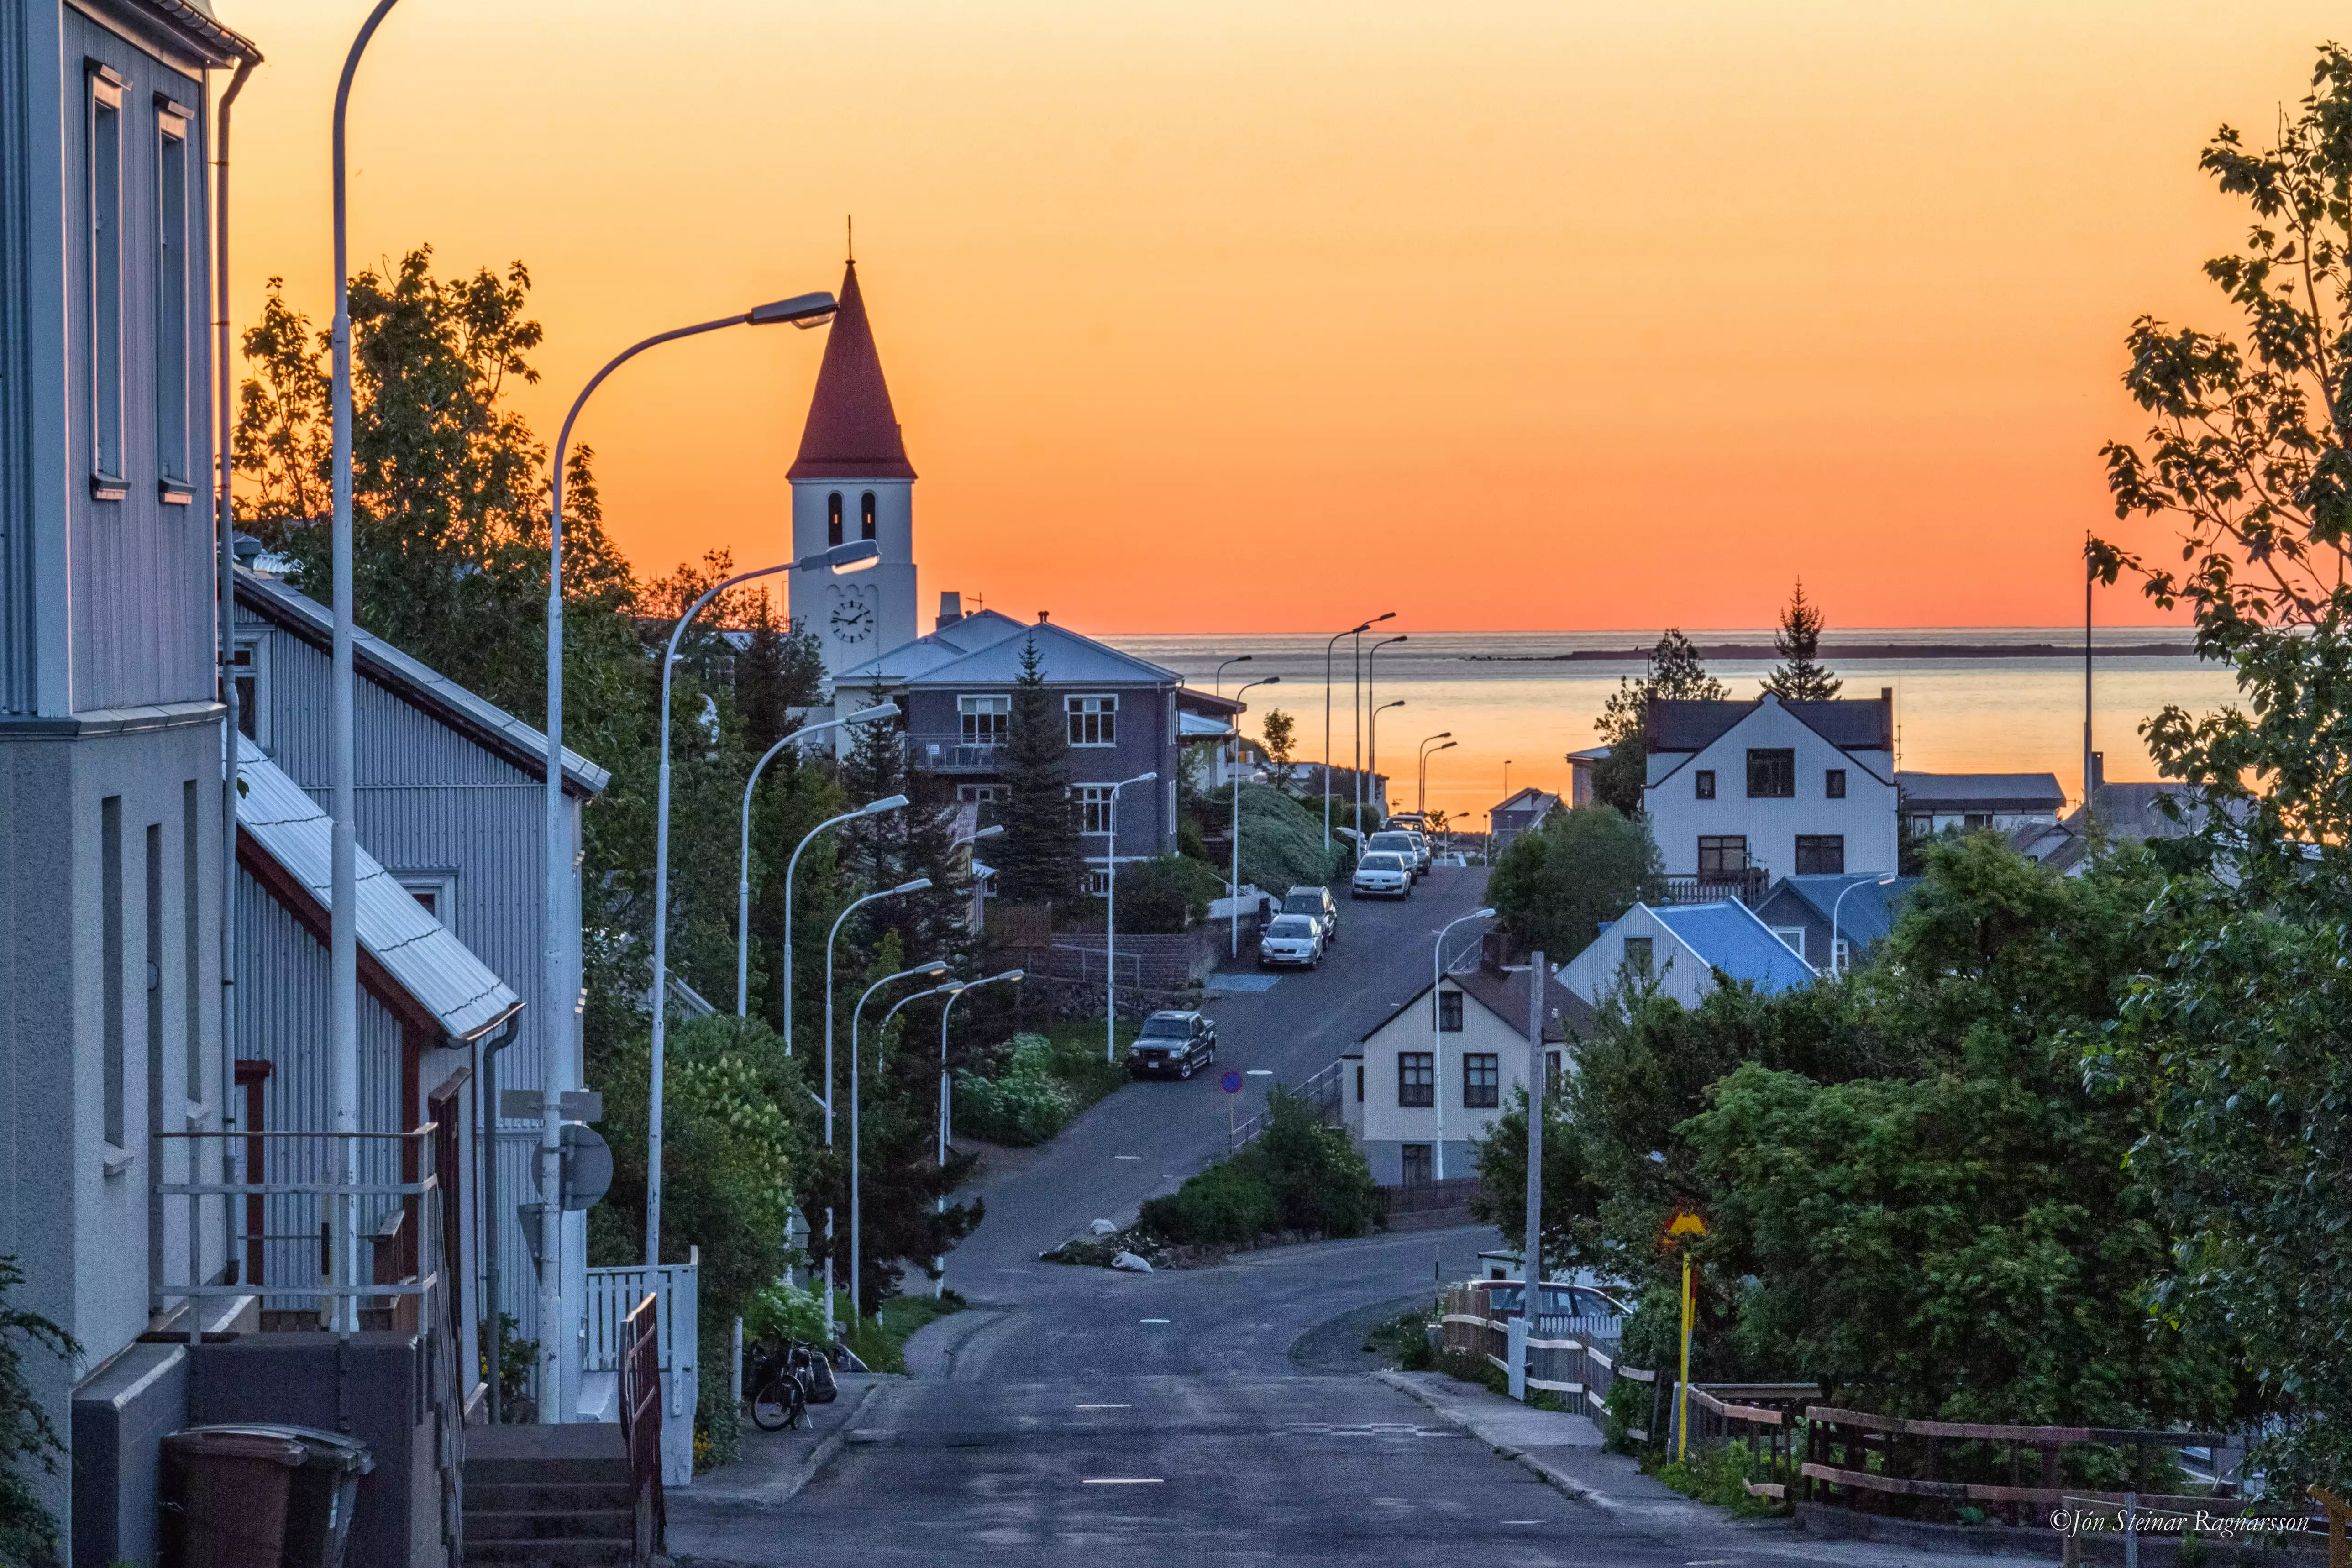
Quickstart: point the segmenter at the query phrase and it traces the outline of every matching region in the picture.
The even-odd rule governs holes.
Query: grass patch
[[[1745,1441],[1737,1440],[1717,1446],[1703,1448],[1680,1459],[1643,1458],[1643,1468],[1665,1485],[1695,1500],[1726,1509],[1738,1518],[1780,1517],[1788,1511],[1784,1504],[1747,1492],[1745,1481],[1770,1479],[1764,1458]]]
[[[1407,1313],[1376,1325],[1367,1333],[1361,1347],[1365,1353],[1381,1355],[1391,1361],[1396,1369],[1405,1371],[1428,1371],[1436,1365],[1436,1352],[1430,1342],[1430,1330],[1436,1321],[1434,1309]]]
[[[963,1310],[969,1303],[952,1289],[937,1298],[928,1295],[901,1294],[884,1302],[877,1316],[848,1322],[842,1340],[870,1370],[879,1373],[905,1374],[904,1345],[923,1326],[941,1317]],[[838,1296],[839,1310],[846,1312],[846,1298]]]
[[[1129,1080],[1123,1058],[1140,1030],[1139,1022],[1121,1021],[1115,1031],[1117,1060],[1105,1061],[1104,1029],[1099,1022],[1063,1021],[1039,1030],[1050,1045],[1049,1071],[1070,1091],[1080,1112],[1128,1083]]]

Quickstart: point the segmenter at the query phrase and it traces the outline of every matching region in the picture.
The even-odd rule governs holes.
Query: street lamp
[[[834,1147],[835,1114],[834,1032],[835,1009],[834,1005],[835,943],[843,924],[861,906],[881,899],[927,890],[931,884],[929,878],[918,878],[893,887],[863,895],[844,907],[829,932],[825,952],[824,1092],[821,1101],[824,1113],[824,1147]],[[825,1289],[825,1327],[827,1341],[833,1339],[833,1264],[834,1208],[828,1204],[825,1213],[826,1260]]]
[[[1236,747],[1236,766],[1232,776],[1232,876],[1229,884],[1229,913],[1231,923],[1231,955],[1238,957],[1238,858],[1240,831],[1239,823],[1239,745],[1237,733]],[[1236,702],[1249,690],[1256,686],[1279,683],[1280,675],[1249,683],[1237,689]]]
[[[1369,709],[1376,702],[1375,664],[1377,653],[1383,647],[1407,642],[1409,636],[1402,634],[1375,643],[1365,653],[1365,700]],[[1365,760],[1365,779],[1360,781],[1365,788],[1370,786],[1370,777],[1377,772],[1376,738],[1368,721],[1367,753]],[[1360,801],[1358,828],[1363,827],[1360,819],[1361,806]],[[1384,819],[1386,814],[1384,809],[1381,813]]]
[[[1024,970],[1016,967],[965,984],[952,992],[941,1010],[940,1030],[937,1162],[942,1171],[949,1149],[951,1097],[948,1057],[950,1019],[954,1004],[965,991],[991,983],[1019,983],[1024,977]],[[936,1257],[934,1265],[939,1271],[933,1287],[936,1299],[944,1290],[944,1257]],[[944,1193],[935,1197],[935,1213],[944,1213]]]
[[[1444,1180],[1444,1096],[1439,989],[1444,973],[1443,953],[1446,936],[1454,926],[1464,923],[1494,917],[1496,910],[1486,906],[1457,918],[1440,929],[1433,952],[1432,1019],[1433,1042],[1433,1096],[1436,1113],[1435,1179]],[[1538,998],[1544,976],[1536,976]]]
[[[862,1317],[860,1281],[861,1214],[860,1198],[860,1083],[862,1069],[858,1042],[858,1024],[863,1007],[875,992],[899,980],[919,977],[936,977],[946,972],[945,961],[935,959],[887,977],[870,985],[854,1008],[851,1049],[852,1139],[850,1162],[851,1222],[851,1266],[849,1277],[853,1322]],[[896,1003],[884,1020],[883,1032],[887,1032],[888,1019],[913,996]]]
[[[1450,748],[1454,744],[1450,739],[1452,732],[1441,732],[1424,739],[1420,746],[1417,766],[1418,781],[1417,785],[1416,811],[1425,816],[1426,762],[1430,753],[1430,742],[1445,739],[1450,744],[1436,748],[1440,750]]]
[[[1839,917],[1844,897],[1861,886],[1869,885],[1885,887],[1897,881],[1897,873],[1888,873],[1869,881],[1857,881],[1843,889],[1833,902],[1832,944],[1829,956],[1831,971],[1833,977],[1841,974],[1847,966],[1841,965],[1839,955]]]
[[[1406,706],[1406,699],[1393,699],[1389,703],[1381,705],[1371,710],[1368,717],[1368,747],[1367,771],[1372,767],[1371,756],[1376,754],[1377,716],[1381,711]],[[1383,818],[1383,826],[1386,814],[1384,810],[1381,813]]]
[[[1351,725],[1353,728],[1353,770],[1355,777],[1355,828],[1361,833],[1364,759],[1362,743],[1362,706],[1364,691],[1360,632],[1394,617],[1396,612],[1391,612],[1374,618],[1360,629],[1351,650],[1351,671],[1354,680],[1354,694],[1351,698]]]
[[[975,844],[979,841],[1003,835],[1006,830],[1003,824],[995,824],[977,830],[972,835],[954,839],[949,847],[951,852],[954,849]]]
[[[547,1054],[542,1068],[541,1167],[542,1190],[554,1192],[561,1158],[561,1092],[564,1075],[557,1071],[559,1020],[576,1015],[577,987],[567,987],[566,904],[573,852],[562,802],[562,551],[565,468],[570,434],[590,395],[622,364],[658,344],[733,326],[790,322],[806,329],[829,318],[836,307],[831,295],[814,292],[646,338],[614,357],[583,388],[567,413],[551,456],[550,588],[546,614],[546,762],[543,860],[545,902],[540,993]],[[563,1337],[547,1327],[561,1322],[560,1206],[550,1202],[541,1211],[541,1366],[551,1372]],[[542,1376],[541,1412],[562,1407],[551,1382]],[[337,258],[339,318],[344,267],[339,238]],[[341,133],[338,130],[338,210],[341,206]],[[348,580],[348,573],[338,564],[337,583]],[[664,1000],[656,991],[656,1030]],[[393,2],[383,0],[377,16]]]
[[[822,831],[848,821],[905,808],[909,800],[901,793],[874,800],[862,807],[821,822],[803,837],[789,858],[784,883],[782,959],[782,1032],[786,1056],[793,1052],[793,938],[792,899],[798,857]]]
[[[1106,946],[1107,1019],[1106,1039],[1107,1062],[1115,1062],[1116,989],[1115,898],[1118,802],[1121,792],[1128,786],[1156,781],[1156,771],[1150,771],[1108,786],[1109,795],[1103,829],[1099,830],[1106,836]]]
[[[1221,695],[1222,690],[1222,676],[1224,669],[1234,664],[1253,662],[1254,655],[1244,654],[1223,661],[1216,666],[1214,683],[1214,694]]]
[[[1327,858],[1331,846],[1331,792],[1329,772],[1331,765],[1331,716],[1333,689],[1331,670],[1337,642],[1344,638],[1359,635],[1373,622],[1367,621],[1355,627],[1336,634],[1327,643],[1326,698],[1326,723],[1323,753],[1323,768],[1324,824],[1323,841]],[[1354,721],[1351,706],[1351,726]]]
[[[895,716],[899,711],[895,702],[887,701],[845,717],[795,730],[778,739],[755,763],[744,786],[739,852],[739,904],[737,986],[737,1016],[748,1015],[748,945],[751,891],[749,856],[751,806],[755,787],[767,764],[786,747],[835,728]],[[787,920],[784,941],[789,944],[790,927]],[[787,1055],[789,1051],[789,1029],[787,1025]],[[896,798],[903,806],[904,797]]]

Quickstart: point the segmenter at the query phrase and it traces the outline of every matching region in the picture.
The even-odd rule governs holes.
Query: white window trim
[[[271,703],[270,637],[267,632],[258,632],[236,636],[232,653],[247,655],[244,664],[232,663],[230,679],[235,680],[240,672],[250,674],[254,696],[249,707],[253,743],[266,755],[271,754]],[[241,718],[246,708],[241,702]]]
[[[1065,696],[1065,723],[1073,728],[1078,727],[1076,722],[1090,716],[1109,721],[1110,738],[1092,740],[1073,739],[1068,743],[1075,748],[1108,748],[1116,746],[1119,698],[1116,694],[1075,694]],[[1098,722],[1096,727],[1098,733],[1105,727]]]
[[[413,896],[419,892],[430,892],[436,899],[430,913],[446,927],[454,931],[453,918],[457,876],[455,871],[395,872],[394,878],[403,890]]]

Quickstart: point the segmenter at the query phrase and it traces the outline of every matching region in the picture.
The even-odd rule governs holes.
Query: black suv
[[[1328,887],[1316,884],[1293,885],[1286,897],[1280,913],[1309,915],[1321,923],[1326,946],[1336,942],[1339,919],[1338,906]]]
[[[1129,1072],[1134,1078],[1171,1075],[1188,1081],[1196,1070],[1215,1064],[1217,1055],[1214,1022],[1197,1011],[1164,1010],[1154,1013],[1147,1019],[1126,1058]]]

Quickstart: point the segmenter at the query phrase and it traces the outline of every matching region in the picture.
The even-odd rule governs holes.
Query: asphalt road
[[[1244,1119],[1262,1108],[1269,1084],[1296,1084],[1328,1065],[1427,980],[1436,928],[1479,905],[1486,872],[1476,868],[1434,868],[1406,901],[1340,899],[1340,937],[1318,971],[1282,971],[1263,993],[1211,995],[1202,1008],[1218,1022],[1219,1069],[1188,1082],[1153,1081],[1130,1084],[1092,1107],[1049,1145],[984,1168],[971,1189],[987,1201],[987,1218],[949,1260],[949,1281],[968,1296],[982,1300],[1000,1292],[1009,1274],[1025,1273],[1038,1253],[1084,1230],[1096,1217],[1126,1222],[1146,1197],[1166,1191],[1226,1151],[1229,1119]],[[1216,1082],[1226,1070],[1244,1072],[1244,1091],[1229,1098]],[[1475,940],[1475,925],[1454,933],[1455,945]]]

